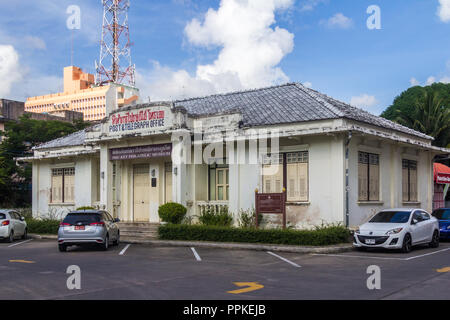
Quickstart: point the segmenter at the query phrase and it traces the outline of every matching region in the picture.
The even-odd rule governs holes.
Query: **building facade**
[[[349,226],[358,226],[379,210],[394,207],[419,207],[431,211],[433,199],[433,164],[435,155],[448,154],[449,150],[431,146],[432,138],[343,103],[296,83],[262,89],[179,101],[131,106],[114,110],[99,124],[88,129],[36,147],[32,158],[20,159],[33,163],[33,215],[40,218],[51,212],[62,215],[70,210],[83,206],[96,206],[107,209],[115,216],[126,222],[159,222],[158,207],[167,202],[181,203],[188,208],[188,214],[195,219],[204,208],[220,209],[225,208],[238,219],[239,213],[255,208],[255,191],[262,193],[286,193],[286,208],[288,224],[299,229],[327,223],[339,223]],[[280,217],[268,215],[265,221],[269,224],[279,224]]]
[[[111,83],[104,86],[95,86],[94,75],[85,73],[78,67],[71,66],[64,68],[64,92],[28,98],[25,104],[25,111],[37,113],[45,113],[60,112],[65,110],[69,110],[83,113],[85,121],[97,121],[103,119],[108,113],[117,108],[128,105],[136,104],[139,98],[139,91],[137,88]]]

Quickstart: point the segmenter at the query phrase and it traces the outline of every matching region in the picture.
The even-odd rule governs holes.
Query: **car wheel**
[[[63,244],[59,244],[61,245],[58,245],[59,251],[62,252],[66,252],[67,250],[67,246]]]
[[[432,241],[430,242],[429,246],[432,248],[438,248],[439,246],[439,232],[437,231],[435,231],[433,235]]]
[[[408,234],[406,234],[403,240],[402,252],[404,253],[408,253],[411,252],[412,248],[412,240],[410,235]]]
[[[26,228],[22,237],[23,241],[24,240],[28,238],[27,232],[27,229]]]
[[[120,233],[118,233],[117,236],[117,238],[114,242],[114,246],[119,246],[120,242]]]
[[[7,241],[8,243],[12,243],[14,240],[14,232],[15,231],[11,230],[9,237]]]
[[[107,251],[109,247],[109,235],[106,235],[106,236],[102,245],[101,244],[101,248],[103,251]]]

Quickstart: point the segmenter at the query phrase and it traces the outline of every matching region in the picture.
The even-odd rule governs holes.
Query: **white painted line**
[[[392,260],[400,260],[402,261],[406,259],[402,258],[384,257],[371,256],[349,255],[331,254],[313,254],[311,255],[318,256],[325,256],[336,257],[355,258],[364,258],[373,259]]]
[[[129,244],[125,246],[123,250],[118,254],[120,255],[124,255],[127,250],[131,245],[132,244]]]
[[[202,261],[201,257],[199,255],[195,249],[195,248],[192,247],[191,249],[197,261]]]
[[[447,249],[444,249],[430,253],[425,254],[412,257],[404,259],[407,261],[412,260],[414,259],[423,257],[439,253],[444,252],[450,250],[450,248],[445,248]]]
[[[287,259],[280,256],[269,251],[267,253],[282,260],[283,261],[284,261],[294,266],[294,267],[301,268],[301,266]]]
[[[33,240],[34,239],[31,239],[21,242],[13,244],[8,246],[8,248],[16,246],[29,242]]]

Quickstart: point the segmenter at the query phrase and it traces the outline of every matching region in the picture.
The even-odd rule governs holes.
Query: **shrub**
[[[41,220],[33,219],[32,218],[26,220],[27,223],[28,233],[41,234],[47,234],[56,235],[58,232],[60,221],[58,220],[45,219]]]
[[[213,226],[185,225],[167,225],[159,227],[159,237],[163,240],[207,241],[222,242],[249,243],[258,243],[288,245],[300,245],[317,246],[330,245],[349,242],[350,234],[349,230],[341,226],[322,227],[314,230],[282,230],[278,229],[264,230],[253,228],[237,228]]]
[[[218,208],[220,210],[216,210],[214,206],[208,206],[203,208],[201,212],[200,216],[198,216],[199,221],[202,225],[209,226],[231,226],[233,222],[233,216],[228,212],[228,208],[226,206]]]
[[[255,214],[255,209],[253,208],[254,209],[245,210],[241,210],[239,216],[239,226],[242,228],[254,228],[256,227]]]
[[[75,210],[80,211],[84,211],[93,210],[97,210],[93,207],[89,206],[83,206],[85,207],[80,207]]]
[[[158,210],[159,217],[160,217],[163,222],[165,222],[173,224],[180,224],[183,220],[185,217],[187,210],[183,205],[176,203],[166,203],[168,204],[161,205]]]

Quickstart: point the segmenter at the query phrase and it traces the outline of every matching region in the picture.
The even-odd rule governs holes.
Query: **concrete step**
[[[135,232],[121,231],[120,233],[121,235],[132,236],[157,236],[158,234],[158,232]]]
[[[157,234],[153,235],[132,235],[124,234],[126,235],[121,234],[121,240],[127,239],[131,239],[148,240],[156,240],[158,239],[158,235]]]
[[[121,231],[138,232],[156,231],[158,231],[158,227],[147,227],[143,228],[131,227],[123,227],[119,226],[119,228]]]

